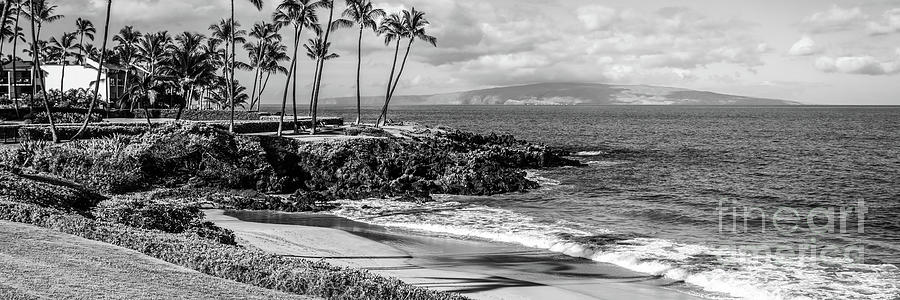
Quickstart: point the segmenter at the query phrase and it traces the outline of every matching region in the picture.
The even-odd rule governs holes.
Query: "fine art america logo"
[[[756,207],[741,205],[732,201],[720,200],[718,207],[719,234],[740,234],[749,236],[770,237],[775,236],[792,237],[791,242],[775,243],[778,245],[746,245],[734,246],[739,250],[756,254],[771,254],[811,258],[822,257],[841,257],[858,262],[864,262],[865,247],[861,245],[837,245],[833,243],[822,243],[823,239],[832,239],[838,236],[860,235],[865,233],[865,216],[868,211],[864,201],[860,200],[853,206],[832,206],[807,208],[777,207]]]

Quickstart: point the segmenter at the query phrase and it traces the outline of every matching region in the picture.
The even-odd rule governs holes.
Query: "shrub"
[[[51,178],[38,176],[19,175],[5,170],[0,170],[0,197],[5,197],[26,203],[30,203],[62,210],[71,211],[86,211],[104,199],[102,196],[84,189],[74,184]]]
[[[53,112],[53,117],[55,124],[72,124],[84,122],[85,113],[63,112]],[[34,124],[49,124],[49,120],[45,111],[41,111],[31,115],[27,115],[26,118],[29,123]],[[92,113],[89,122],[94,123],[100,122],[103,120],[103,116],[99,113]]]
[[[94,215],[98,220],[123,224],[134,227],[174,233],[182,233],[193,227],[199,227],[204,216],[198,205],[172,201],[149,200],[137,195],[118,197],[101,202],[93,211]]]
[[[87,127],[85,131],[80,138],[85,139],[95,139],[111,137],[115,135],[139,135],[145,133],[148,129],[148,125],[144,123],[94,123]],[[50,126],[23,126],[19,128],[19,136],[24,140],[43,140],[48,141],[53,139]],[[80,126],[70,125],[56,126],[58,136],[62,139],[73,137],[80,128]]]
[[[143,172],[137,156],[144,151],[140,144],[131,144],[127,137],[116,136],[108,139],[83,140],[62,144],[49,146],[41,142],[23,142],[22,151],[26,152],[20,160],[28,163],[23,165],[33,170],[50,174],[78,182],[103,193],[121,193],[138,190],[147,186],[147,178]]]
[[[380,137],[389,138],[394,136],[380,128],[368,127],[352,127],[344,130],[344,134],[347,136],[363,136]]]
[[[310,295],[331,299],[422,299],[467,299],[461,296],[412,286],[395,279],[390,279],[373,274],[367,271],[337,267],[324,262],[285,258],[252,250],[221,244],[189,234],[175,234],[152,231],[92,220],[81,216],[64,214],[56,210],[21,203],[7,202],[0,200],[0,219],[4,220],[31,224],[138,251],[152,257],[214,276],[260,287],[303,295]]]

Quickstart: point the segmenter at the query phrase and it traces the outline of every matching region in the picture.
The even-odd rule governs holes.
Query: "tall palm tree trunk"
[[[35,24],[35,18],[31,18],[32,40],[32,47],[34,64],[34,70],[32,73],[32,85],[35,86],[35,78],[37,73],[41,73],[40,78],[43,87],[44,85],[44,78],[39,57],[40,49],[38,42],[38,37]],[[54,143],[59,143],[59,138],[56,127],[50,107],[49,99],[47,97],[46,92],[44,89],[43,98],[44,105],[50,125],[52,139]],[[34,0],[30,0],[33,8],[35,5]],[[32,101],[34,96],[32,93]]]
[[[291,81],[294,78],[293,75],[297,62],[297,54],[296,47],[292,56],[291,65],[288,72],[284,89],[282,105],[277,136],[283,136],[283,130],[284,116],[286,112],[286,108],[288,92],[290,87]],[[295,38],[300,35],[295,34]]]
[[[395,53],[392,65],[391,73],[390,73],[385,95],[385,103],[383,106],[382,111],[376,123],[376,127],[379,127],[383,125],[383,118],[385,118],[391,91],[392,84],[394,77],[396,69],[397,60],[399,55],[400,43],[400,39],[398,39],[396,43],[395,49]]]
[[[251,94],[251,101],[249,106],[249,110],[252,110],[257,103],[256,92],[258,85],[258,83],[261,79],[260,61],[262,56],[261,53],[262,42],[260,42],[257,50],[261,52],[257,56],[255,68],[255,72],[253,86]]]
[[[293,66],[294,69],[292,74],[293,78],[292,97],[293,127],[294,135],[299,133],[298,125],[297,108],[297,79],[299,72],[299,63],[295,63]],[[294,41],[294,55],[296,58],[299,46],[299,42],[302,32],[302,26],[298,26],[300,27],[295,28],[296,33]]]
[[[107,8],[104,31],[102,46],[100,52],[100,56],[97,75],[92,99],[83,123],[76,134],[70,139],[74,140],[78,138],[86,129],[90,121],[90,117],[96,104],[98,96],[99,98],[100,81],[102,74],[103,67],[106,57],[106,50],[108,39],[111,9],[112,0],[107,0]],[[107,84],[107,98],[109,95],[108,91],[109,81],[109,75],[107,75],[106,86]]]
[[[315,88],[314,85],[310,92],[310,97],[308,115],[311,119],[313,113],[313,109],[315,94]],[[315,81],[320,71],[318,60],[315,63],[315,67],[313,79],[315,83]]]
[[[313,105],[311,116],[311,121],[310,134],[315,134],[317,127],[317,119],[318,99],[320,95],[321,82],[324,71],[325,57],[319,57],[319,70],[315,81]],[[325,30],[325,36],[323,40],[323,47],[327,47],[329,40],[333,20],[334,4],[334,0],[330,0],[329,18]],[[327,54],[327,52],[323,54]]]
[[[402,75],[411,49],[411,45],[413,44],[414,39],[410,39],[410,41],[402,62],[401,66],[398,72],[398,74],[394,82],[389,95],[389,103],[392,98],[401,78]]]
[[[231,25],[231,47],[230,60],[231,64],[230,69],[230,78],[228,78],[227,87],[228,85],[228,97],[230,104],[230,109],[231,111],[230,116],[229,131],[234,134],[235,112],[234,85],[234,79],[236,43],[235,41],[236,37],[235,19],[235,8],[234,0],[231,0],[231,17],[230,21]]]
[[[4,26],[0,30],[5,27],[5,22],[8,16],[8,12],[10,9],[11,5],[10,1],[4,1],[2,7],[2,14],[0,14],[0,26]],[[0,57],[2,57],[3,50],[5,43],[0,38]],[[7,75],[3,70],[2,66],[2,62],[0,62],[0,74]],[[18,119],[19,115],[18,106],[15,104],[15,110],[16,116]],[[12,96],[11,95],[11,91],[8,91],[8,95]],[[13,38],[15,38],[15,34],[13,34]],[[13,53],[13,57],[16,55]],[[15,69],[12,73],[14,74]],[[12,30],[15,31],[15,28]]]
[[[61,71],[60,88],[60,92],[59,101],[62,102],[64,98],[65,91],[64,86],[65,73],[66,67],[66,62],[64,61],[62,62]]]
[[[272,73],[270,72],[266,72],[265,81],[261,80],[261,87],[258,92],[257,99],[261,99],[264,90],[265,90],[269,81],[269,79]],[[257,110],[261,112],[261,100],[257,103]]]
[[[21,1],[17,1],[17,8],[15,24],[13,30],[14,31],[13,36],[12,63],[13,73],[10,95],[14,102],[14,106],[16,111],[17,117],[21,117],[19,114],[19,104],[17,82],[16,83],[17,77],[16,75],[17,71],[17,47],[19,30],[19,22],[21,14]],[[30,105],[28,109],[33,110]]]
[[[83,32],[82,31],[80,35],[79,48],[79,61],[82,63],[84,63],[84,54],[83,52],[84,44],[83,42],[85,33]]]
[[[362,43],[362,39],[364,28],[362,24],[360,26],[358,42],[358,60],[356,81],[357,91],[357,114],[356,123],[357,125],[361,124],[361,70],[362,54],[361,49]]]

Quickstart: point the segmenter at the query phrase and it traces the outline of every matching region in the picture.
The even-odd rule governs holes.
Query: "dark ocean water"
[[[764,299],[842,298],[847,299],[900,299],[900,150],[900,107],[635,107],[442,106],[394,108],[392,119],[487,133],[507,133],[526,140],[568,149],[588,166],[535,171],[530,176],[544,185],[534,192],[487,197],[444,197],[425,208],[375,201],[366,204],[383,208],[375,213],[350,202],[337,214],[363,221],[424,232],[519,243],[684,281],[684,288],[702,296]],[[348,120],[356,119],[351,108],[324,108],[325,115],[343,115]],[[395,213],[388,217],[377,216],[386,211]],[[375,118],[371,108],[365,115]]]

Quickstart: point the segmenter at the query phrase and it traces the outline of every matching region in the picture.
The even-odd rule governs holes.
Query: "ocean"
[[[512,134],[518,138],[568,150],[587,166],[529,171],[529,176],[543,187],[530,192],[483,197],[438,196],[436,202],[422,205],[381,201],[346,202],[335,214],[354,220],[433,235],[492,240],[546,249],[676,280],[686,292],[709,298],[789,299],[900,299],[900,107],[725,107],[609,106],[425,106],[392,108],[391,119],[433,126],[445,126],[474,132]],[[321,114],[355,120],[354,108],[323,107]],[[373,121],[377,110],[367,107],[363,120]]]

